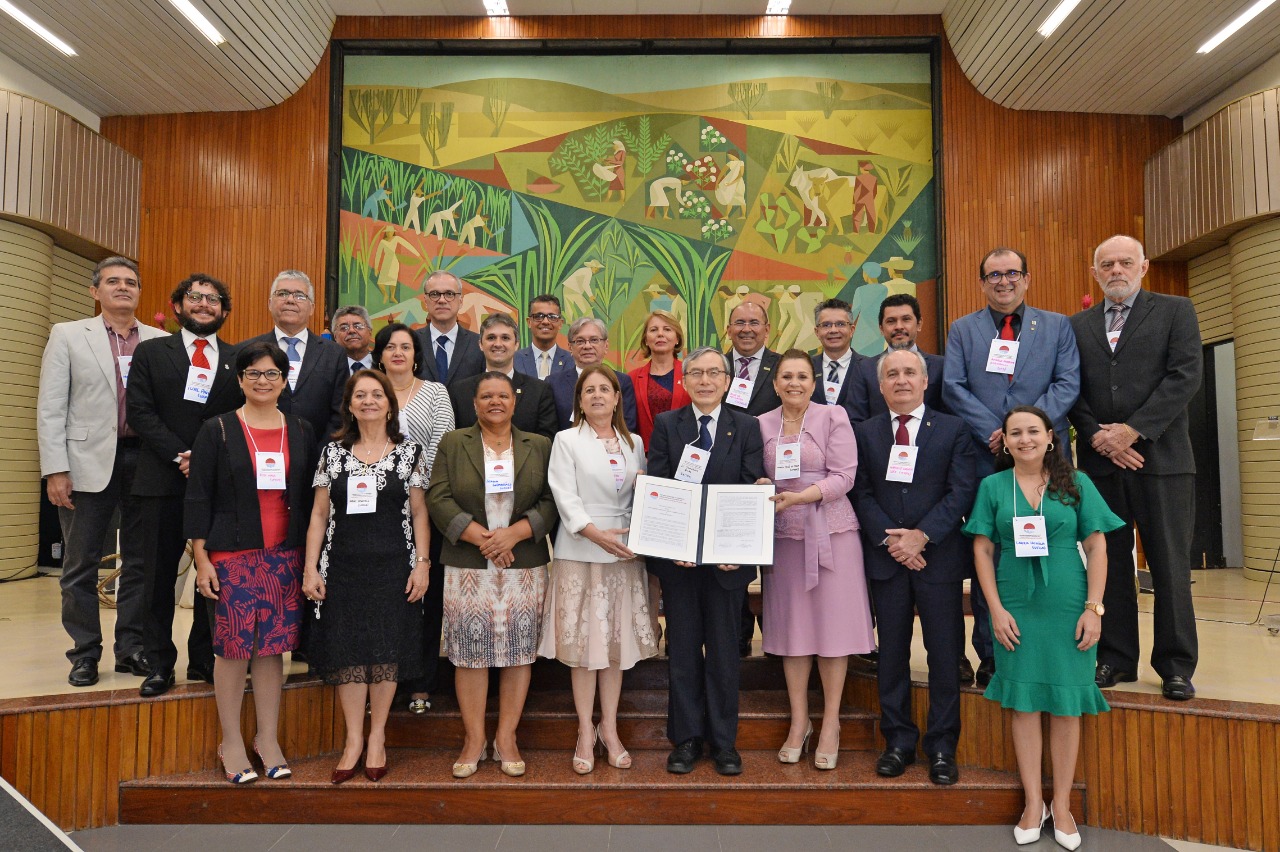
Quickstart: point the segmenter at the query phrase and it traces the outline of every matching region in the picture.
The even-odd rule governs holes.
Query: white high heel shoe
[[[1017,825],[1013,827],[1014,838],[1017,845],[1026,845],[1037,842],[1041,836],[1043,826],[1050,816],[1047,805],[1042,804],[1042,818],[1038,826],[1030,829],[1024,829]]]
[[[1054,837],[1057,844],[1070,852],[1079,848],[1082,842],[1082,838],[1077,825],[1074,833],[1068,834],[1060,831],[1057,827],[1055,818]]]

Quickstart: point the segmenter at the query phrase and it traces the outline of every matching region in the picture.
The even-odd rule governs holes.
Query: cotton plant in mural
[[[644,316],[655,307],[673,311],[686,327],[688,346],[719,345],[733,307],[754,300],[770,312],[773,349],[816,348],[812,306],[832,296],[854,305],[856,349],[872,355],[884,346],[875,324],[880,301],[891,293],[916,293],[931,306],[938,273],[929,57],[910,53],[863,56],[351,57],[345,63],[339,254],[339,304],[364,304],[378,324],[394,320],[420,327],[428,321],[422,286],[430,272],[449,269],[465,282],[461,322],[474,330],[485,315],[499,310],[521,316],[532,296],[545,291],[560,296],[567,321],[590,314],[608,324],[614,365],[633,365]]]

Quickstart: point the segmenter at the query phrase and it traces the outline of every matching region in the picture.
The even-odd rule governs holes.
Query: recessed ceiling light
[[[505,0],[484,0],[484,5],[487,15],[494,17],[510,16],[509,8]]]
[[[791,4],[791,0],[769,0],[766,10],[766,15],[787,15]]]
[[[203,13],[198,10],[189,0],[170,0],[172,5],[215,46],[225,43],[226,39],[214,26]]]
[[[1079,3],[1081,0],[1063,0],[1059,4],[1038,28],[1038,32],[1044,37],[1049,37],[1056,29],[1066,19]]]
[[[7,0],[0,0],[0,8],[28,29],[66,56],[76,56],[77,52],[73,48],[27,14]]]
[[[1214,49],[1244,26],[1255,17],[1275,2],[1275,0],[1258,0],[1205,43],[1198,49],[1197,53],[1206,54]]]

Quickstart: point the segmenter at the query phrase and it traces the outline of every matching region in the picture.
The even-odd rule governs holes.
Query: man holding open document
[[[668,772],[687,774],[702,755],[705,741],[720,775],[737,775],[743,766],[736,748],[739,678],[738,635],[741,609],[748,585],[757,577],[755,564],[704,564],[656,558],[648,560],[648,569],[661,579],[667,623],[669,671],[668,737],[675,746],[667,761]],[[650,444],[649,476],[678,481],[654,498],[656,516],[674,524],[676,512],[662,512],[660,506],[677,505],[686,500],[684,516],[698,515],[701,485],[751,485],[763,476],[763,445],[756,419],[721,404],[729,384],[726,360],[720,352],[709,347],[696,350],[684,361],[683,384],[693,404],[657,416]],[[717,514],[729,521],[740,512],[711,512],[708,506],[707,524],[716,524]],[[637,493],[637,511],[650,494],[656,488]],[[637,519],[634,514],[631,546],[635,549]],[[689,483],[691,493],[679,493],[679,486]],[[716,556],[703,548],[704,558]]]

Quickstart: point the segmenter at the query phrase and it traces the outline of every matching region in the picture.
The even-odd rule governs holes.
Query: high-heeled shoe
[[[1054,839],[1057,844],[1070,852],[1079,848],[1082,842],[1082,840],[1077,824],[1075,833],[1068,834],[1058,829],[1056,820],[1055,818],[1054,833]]]
[[[250,783],[258,780],[259,776],[257,772],[251,767],[236,773],[226,771],[223,755],[222,745],[219,744],[217,750],[217,757],[227,781],[234,785],[241,785]]]
[[[365,775],[370,781],[377,782],[386,776],[388,769],[386,764],[380,767],[374,767],[370,766],[366,763],[364,771]]]
[[[485,760],[487,756],[487,741],[482,744],[482,748],[476,760],[471,762],[454,762],[452,772],[453,777],[460,779],[468,778],[477,772],[479,764]]]
[[[572,759],[572,767],[574,772],[579,775],[583,775],[590,774],[594,768],[595,756],[598,743],[598,729],[596,729],[595,736],[592,741],[591,746],[591,755],[587,758],[583,758],[577,755],[575,742],[575,752]]]
[[[595,731],[596,735],[596,742],[605,755],[607,761],[611,767],[622,769],[629,769],[632,765],[632,759],[628,751],[624,748],[622,752],[616,757],[609,752],[607,746],[604,742],[600,731],[600,727],[598,724]]]
[[[267,778],[273,780],[279,780],[290,778],[292,774],[291,770],[286,762],[275,766],[267,767],[261,753],[256,736],[253,743],[254,752],[263,763],[264,769],[263,775]]]
[[[1047,805],[1042,804],[1042,818],[1038,826],[1030,829],[1024,829],[1015,824],[1013,831],[1015,841],[1017,845],[1026,845],[1037,842],[1040,838],[1043,826],[1049,817],[1049,811]]]
[[[510,777],[519,777],[524,775],[526,771],[526,763],[523,761],[507,761],[502,758],[495,743],[493,750],[493,761],[499,762],[501,772]]]
[[[796,748],[791,748],[784,746],[779,749],[778,754],[778,759],[780,763],[787,764],[796,764],[807,751],[809,741],[814,731],[811,721],[803,738],[801,746]]]
[[[833,770],[837,768],[839,756],[839,745],[837,741],[837,747],[835,751],[831,753],[825,753],[817,752],[815,742],[814,765],[817,770]]]
[[[338,785],[346,782],[354,778],[358,771],[363,757],[363,752],[356,762],[350,769],[335,768],[331,775],[331,784]]]

